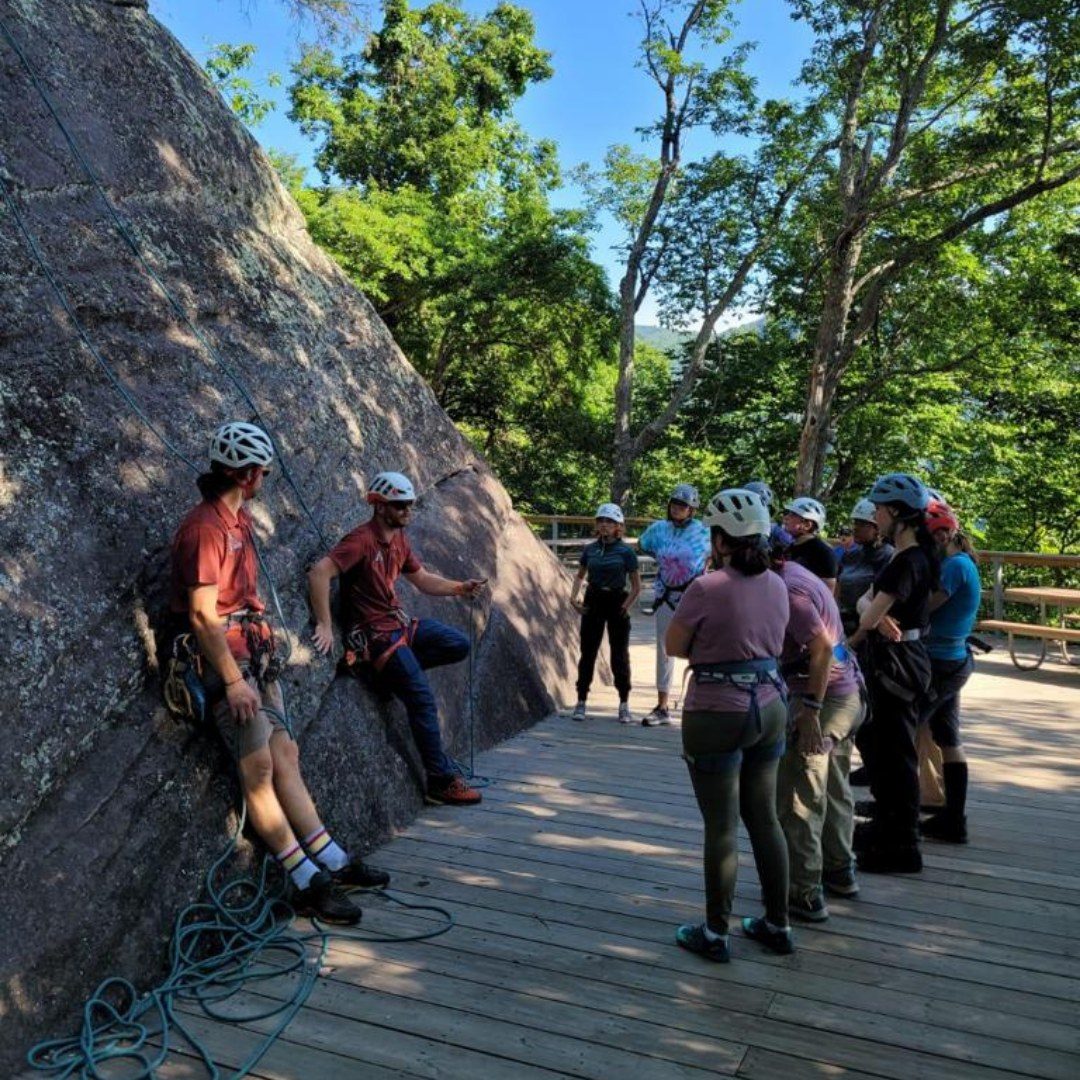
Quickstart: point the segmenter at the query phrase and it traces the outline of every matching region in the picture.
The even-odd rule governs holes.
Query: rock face
[[[568,696],[576,641],[559,566],[512,510],[508,496],[439,407],[366,301],[309,239],[300,215],[262,153],[184,51],[141,5],[90,0],[0,0],[1,17],[153,268],[212,349],[186,326],[120,235],[9,43],[0,36],[0,176],[91,339],[153,422],[185,455],[202,463],[209,431],[227,418],[255,419],[240,383],[272,432],[319,526],[331,542],[364,516],[364,481],[382,467],[409,472],[421,493],[411,540],[429,567],[452,576],[488,576],[494,588],[474,610],[460,600],[428,600],[403,589],[406,606],[475,632],[475,692],[469,709],[466,664],[434,674],[448,745],[459,758],[530,724]],[[0,656],[4,658],[3,753],[0,757],[0,942],[0,1073],[37,1037],[72,1027],[79,1004],[104,974],[119,973],[146,987],[165,964],[164,940],[176,912],[200,892],[202,875],[229,835],[237,791],[221,749],[171,720],[161,707],[148,626],[161,599],[169,539],[182,512],[198,499],[192,478],[120,398],[65,316],[7,207],[0,202]],[[416,761],[401,706],[380,704],[356,681],[333,681],[331,665],[307,648],[303,567],[323,550],[320,538],[278,470],[254,513],[296,646],[284,680],[309,782],[332,830],[361,851],[413,816],[420,804]]]

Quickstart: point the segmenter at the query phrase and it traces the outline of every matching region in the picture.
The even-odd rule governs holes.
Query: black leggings
[[[631,690],[629,653],[630,616],[621,610],[628,594],[620,591],[604,591],[591,586],[586,589],[584,600],[586,609],[581,619],[581,654],[578,668],[577,689],[578,700],[585,701],[592,683],[596,660],[606,627],[608,636],[611,666],[615,685],[621,702],[627,700]]]

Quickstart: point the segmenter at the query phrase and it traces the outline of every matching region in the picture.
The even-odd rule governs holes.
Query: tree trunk
[[[635,328],[634,322],[636,310],[635,299],[636,281],[629,269],[620,286],[619,369],[615,398],[615,423],[611,496],[612,501],[621,506],[631,493],[633,480],[634,447],[631,432],[631,417],[634,370]]]
[[[806,408],[800,440],[795,485],[796,495],[818,496],[822,486],[832,406],[845,367],[850,355],[847,324],[853,300],[855,277],[862,248],[862,239],[854,239],[853,228],[846,241],[841,242],[832,261],[824,297],[822,318],[815,340]]]

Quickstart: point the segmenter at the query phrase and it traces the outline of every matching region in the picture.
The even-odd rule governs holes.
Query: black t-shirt
[[[814,536],[809,539],[792,545],[788,551],[788,559],[799,564],[823,580],[835,579],[838,575],[838,561],[834,550],[820,537]]]
[[[585,546],[580,557],[580,565],[587,570],[587,584],[606,590],[627,591],[627,575],[638,570],[638,558],[634,551],[621,539],[605,544],[598,540]]]
[[[879,547],[869,544],[852,546],[840,559],[837,599],[842,615],[855,619],[857,601],[873,584],[877,576],[893,557],[894,549],[891,544],[883,543]]]
[[[929,619],[928,603],[934,584],[932,568],[923,550],[915,545],[898,552],[874,579],[874,594],[885,592],[896,598],[888,613],[898,624],[901,630],[922,629],[928,625]]]

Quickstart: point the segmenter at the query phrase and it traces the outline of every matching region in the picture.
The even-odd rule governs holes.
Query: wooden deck
[[[618,726],[610,689],[594,695],[597,713],[582,725],[555,717],[479,758],[478,767],[492,782],[479,809],[430,811],[372,858],[394,874],[394,888],[406,898],[443,904],[455,915],[455,929],[427,943],[390,944],[335,941],[315,994],[253,1073],[266,1078],[500,1077],[697,1077],[712,1073],[751,1077],[1043,1077],[1080,1078],[1080,673],[1051,660],[1041,672],[1020,675],[1001,652],[982,660],[965,696],[966,737],[972,760],[969,846],[924,845],[926,869],[919,877],[864,877],[857,901],[829,900],[833,918],[822,926],[797,930],[797,955],[779,959],[736,934],[731,965],[711,965],[675,947],[674,926],[701,916],[700,822],[681,760],[679,730]],[[200,1021],[197,1026],[224,1067],[238,1065],[253,1044],[244,1031]],[[431,925],[370,899],[364,926],[400,932]],[[651,619],[635,616],[634,668],[642,685],[652,684]],[[744,836],[736,913],[758,913],[758,885]],[[193,1063],[179,1059],[163,1076],[199,1075]],[[644,690],[633,701],[642,712],[653,702]]]

